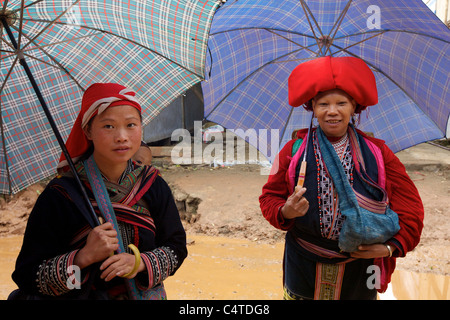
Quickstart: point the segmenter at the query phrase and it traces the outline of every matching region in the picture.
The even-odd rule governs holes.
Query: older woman
[[[417,190],[400,161],[382,140],[369,137],[351,124],[353,116],[378,101],[375,77],[366,64],[360,59],[351,57],[322,57],[301,64],[293,71],[289,79],[289,103],[295,107],[305,105],[306,110],[313,111],[319,125],[308,134],[306,128],[297,132],[297,137],[286,144],[277,157],[278,164],[263,188],[260,203],[264,217],[275,227],[287,231],[284,258],[284,299],[376,299],[377,290],[382,292],[386,289],[395,266],[395,258],[404,256],[418,244],[423,224],[423,206]],[[393,213],[398,220],[399,230],[384,242],[365,244],[363,240],[352,252],[343,252],[339,242],[347,217],[341,212],[343,189],[337,185],[335,170],[342,169],[354,192],[375,201],[375,196],[367,191],[366,181],[370,181],[381,193],[386,195]],[[303,187],[295,190],[295,182],[300,174],[300,160],[306,148],[306,174]],[[332,157],[337,157],[339,165],[327,163],[329,155],[325,155],[326,145],[332,145]]]

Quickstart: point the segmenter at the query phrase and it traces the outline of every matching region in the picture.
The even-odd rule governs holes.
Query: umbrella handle
[[[89,209],[92,218],[96,226],[100,225],[97,215],[94,210],[85,189],[83,185],[76,169],[58,129],[38,86],[35,80],[27,63],[23,54],[18,47],[17,43],[5,18],[0,19],[14,47],[17,51],[19,62],[23,67],[27,76],[30,81],[40,103],[59,144],[72,172],[73,172],[75,180]],[[90,221],[87,222],[91,225]]]
[[[308,130],[307,137],[308,141],[306,141],[306,144],[304,152],[303,159],[299,172],[299,176],[298,178],[297,185],[295,188],[295,192],[297,192],[303,187],[305,179],[306,173],[306,167],[307,163],[306,160],[308,145],[311,133],[312,125],[314,117],[314,112],[313,112],[311,117],[310,124]]]
[[[306,161],[302,161],[300,169],[299,174],[297,185],[295,188],[295,192],[297,192],[303,187],[305,179],[306,171]]]

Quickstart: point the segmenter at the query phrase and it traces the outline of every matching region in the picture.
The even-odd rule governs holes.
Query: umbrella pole
[[[295,188],[295,192],[297,192],[303,187],[305,179],[306,173],[306,164],[307,166],[306,158],[308,146],[308,143],[310,138],[312,126],[314,116],[314,112],[311,118],[310,125],[308,129],[307,137],[308,141],[306,141],[306,144],[303,157],[300,168],[299,175],[296,187]]]
[[[84,187],[79,176],[58,129],[38,86],[34,78],[22,52],[18,49],[17,44],[12,33],[10,28],[5,18],[0,19],[14,47],[19,58],[19,62],[23,67],[41,104],[41,105],[46,116],[55,135],[65,157],[74,175],[75,180],[90,211],[91,217],[96,225],[101,225],[97,216],[94,210]]]

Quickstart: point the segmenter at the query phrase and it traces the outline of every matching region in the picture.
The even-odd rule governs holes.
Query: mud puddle
[[[282,243],[271,244],[232,238],[192,235],[188,237],[189,244],[189,256],[174,276],[165,281],[168,298],[173,300],[188,299],[219,300],[223,299],[240,300],[277,300],[282,299],[282,263],[283,247]],[[387,292],[379,296],[380,299],[391,299],[406,300],[415,299],[426,300],[431,299],[450,300],[450,276],[428,273],[420,273],[403,270],[396,270],[392,278],[391,284]],[[0,237],[0,299],[5,300],[9,293],[17,287],[10,277],[22,242],[22,236]]]

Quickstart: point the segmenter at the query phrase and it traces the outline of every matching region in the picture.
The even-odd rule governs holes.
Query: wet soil
[[[239,165],[213,168],[205,165],[193,166],[172,166],[160,168],[161,174],[174,191],[188,236],[189,256],[175,275],[165,282],[169,299],[282,299],[282,264],[284,233],[272,227],[261,215],[258,198],[268,177],[262,174],[259,165]],[[382,298],[415,299],[449,299],[450,271],[449,199],[450,191],[450,168],[433,166],[407,171],[419,190],[425,209],[424,228],[419,246],[404,258],[397,259],[397,270],[394,274],[390,290]],[[0,299],[5,299],[15,286],[10,277],[20,247],[28,216],[38,196],[45,186],[45,182],[32,186],[9,199],[0,198]]]

